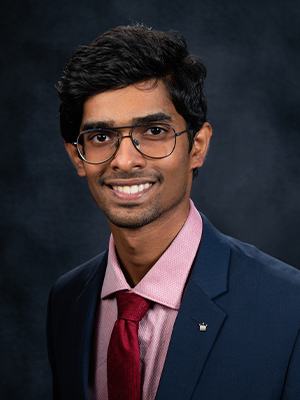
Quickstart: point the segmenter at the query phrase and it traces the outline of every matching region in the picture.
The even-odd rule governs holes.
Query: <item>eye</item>
[[[148,131],[146,133],[154,135],[159,135],[165,132],[165,131],[162,127],[158,126],[152,126],[154,127],[149,127]]]
[[[90,132],[89,133],[87,137],[87,141],[93,145],[96,145],[107,144],[116,140],[116,136],[114,133],[114,132],[107,130],[96,130],[98,131]]]
[[[158,125],[153,125],[155,126],[149,126],[145,133],[145,134],[152,135],[156,135],[154,136],[160,135],[166,132],[167,130],[166,128]]]
[[[166,124],[166,126],[162,125],[147,125],[149,126],[144,126],[144,129],[143,136],[151,136],[152,138],[157,137],[155,138],[160,138],[168,134],[170,129],[169,128]]]
[[[100,133],[102,134],[97,134],[89,138],[90,141],[99,142],[104,142],[109,140],[110,139],[108,135],[104,133]]]

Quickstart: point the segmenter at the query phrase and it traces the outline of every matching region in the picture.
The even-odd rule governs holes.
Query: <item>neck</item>
[[[179,214],[181,215],[176,214],[176,218],[170,219],[171,217],[167,216],[142,227],[136,229],[120,228],[112,224],[110,224],[119,261],[125,277],[130,286],[133,287],[138,284],[166,250],[177,235],[186,221],[189,211],[189,206]]]

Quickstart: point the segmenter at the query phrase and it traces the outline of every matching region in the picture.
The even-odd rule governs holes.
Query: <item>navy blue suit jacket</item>
[[[157,394],[156,400],[181,400],[194,399],[217,400],[280,400],[300,400],[300,271],[289,266],[259,251],[254,247],[221,234],[202,215],[204,224],[202,239],[175,324]],[[49,355],[53,376],[53,399],[58,400],[88,400],[87,390],[90,351],[95,311],[107,264],[107,251],[63,276],[57,281],[50,295],[47,328]],[[207,331],[201,331],[198,324],[207,323]]]

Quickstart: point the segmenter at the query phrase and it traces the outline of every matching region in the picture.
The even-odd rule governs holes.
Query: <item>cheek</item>
[[[102,174],[101,170],[93,168],[91,169],[86,168],[86,177],[90,190],[93,195],[93,196],[97,194],[101,194],[101,186],[100,182]]]
[[[86,176],[88,181],[92,183],[93,182],[98,182],[105,171],[106,167],[102,164],[97,165],[87,164],[86,162],[85,166],[85,170]]]
[[[191,158],[187,148],[183,148],[185,149],[181,153],[178,152],[173,162],[173,167],[175,171],[175,174],[182,176],[185,175],[187,177],[191,168]]]
[[[174,161],[172,164],[172,168],[168,168],[168,171],[166,171],[166,177],[168,177],[168,181],[170,186],[171,191],[172,190],[172,186],[174,190],[179,188],[182,187],[186,188],[189,184],[192,179],[192,173],[190,169],[189,158],[187,157],[176,157],[175,159],[174,157]]]

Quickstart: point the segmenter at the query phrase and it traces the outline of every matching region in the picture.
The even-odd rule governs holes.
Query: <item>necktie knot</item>
[[[138,322],[142,319],[148,310],[150,306],[150,301],[134,293],[124,291],[120,291],[115,295],[117,296],[118,312],[118,319],[123,319]]]

